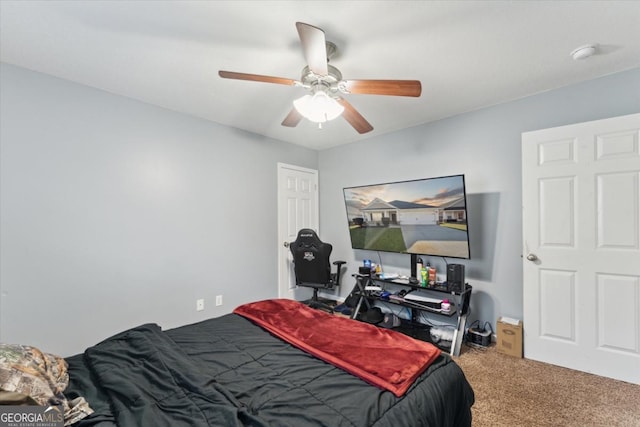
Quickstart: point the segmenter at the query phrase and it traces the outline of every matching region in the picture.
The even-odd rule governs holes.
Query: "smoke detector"
[[[575,60],[582,60],[588,58],[592,56],[596,53],[596,44],[589,44],[587,45],[581,46],[573,50],[569,55]]]

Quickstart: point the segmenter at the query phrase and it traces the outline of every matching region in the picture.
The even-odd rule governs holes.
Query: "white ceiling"
[[[0,60],[6,62],[265,136],[317,149],[322,149],[398,130],[620,71],[640,66],[640,1],[112,1],[0,1]],[[220,69],[298,79],[305,63],[295,26],[296,20],[324,28],[327,40],[337,43],[339,54],[330,61],[348,79],[418,79],[424,88],[420,98],[367,95],[344,95],[373,126],[375,131],[361,136],[341,118],[325,124],[322,130],[305,119],[294,129],[279,125],[293,106],[291,101],[305,93],[303,88],[223,79],[216,74]],[[589,43],[599,43],[597,56],[576,62],[568,55],[574,48]]]

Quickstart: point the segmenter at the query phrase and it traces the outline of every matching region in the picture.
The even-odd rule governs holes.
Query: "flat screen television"
[[[357,249],[425,255],[466,259],[470,259],[469,237],[467,225],[467,206],[464,174],[345,188],[343,189],[352,248]]]

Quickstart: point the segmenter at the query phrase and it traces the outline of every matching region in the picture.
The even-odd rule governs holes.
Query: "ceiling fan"
[[[305,23],[297,22],[296,26],[301,42],[307,64],[303,69],[300,81],[293,79],[220,70],[218,74],[223,78],[271,83],[293,86],[300,86],[309,89],[310,94],[294,101],[294,106],[282,123],[283,126],[296,127],[303,117],[320,124],[342,115],[353,128],[361,134],[369,132],[374,128],[341,94],[366,94],[400,96],[419,97],[421,93],[421,82],[416,80],[343,80],[341,72],[335,67],[327,64],[337,49],[335,44],[326,41],[324,30]]]

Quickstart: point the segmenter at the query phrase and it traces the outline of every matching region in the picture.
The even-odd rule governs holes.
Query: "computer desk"
[[[369,310],[372,306],[371,301],[380,301],[411,309],[411,324],[425,328],[429,326],[419,322],[420,311],[450,318],[457,318],[451,346],[446,348],[451,356],[459,356],[466,327],[472,288],[469,284],[465,284],[465,290],[451,290],[440,284],[430,287],[423,287],[395,279],[386,279],[375,276],[352,274],[356,281],[356,291],[359,295],[358,301],[351,317],[356,320],[364,303]],[[377,285],[384,289],[385,285],[397,286],[409,290],[415,289],[432,293],[445,299],[444,293],[451,301],[451,310],[446,312],[426,306],[417,302],[399,298],[383,299],[372,291],[367,291],[365,287]],[[419,339],[427,338],[423,336],[413,336]],[[432,341],[428,337],[427,341]]]

